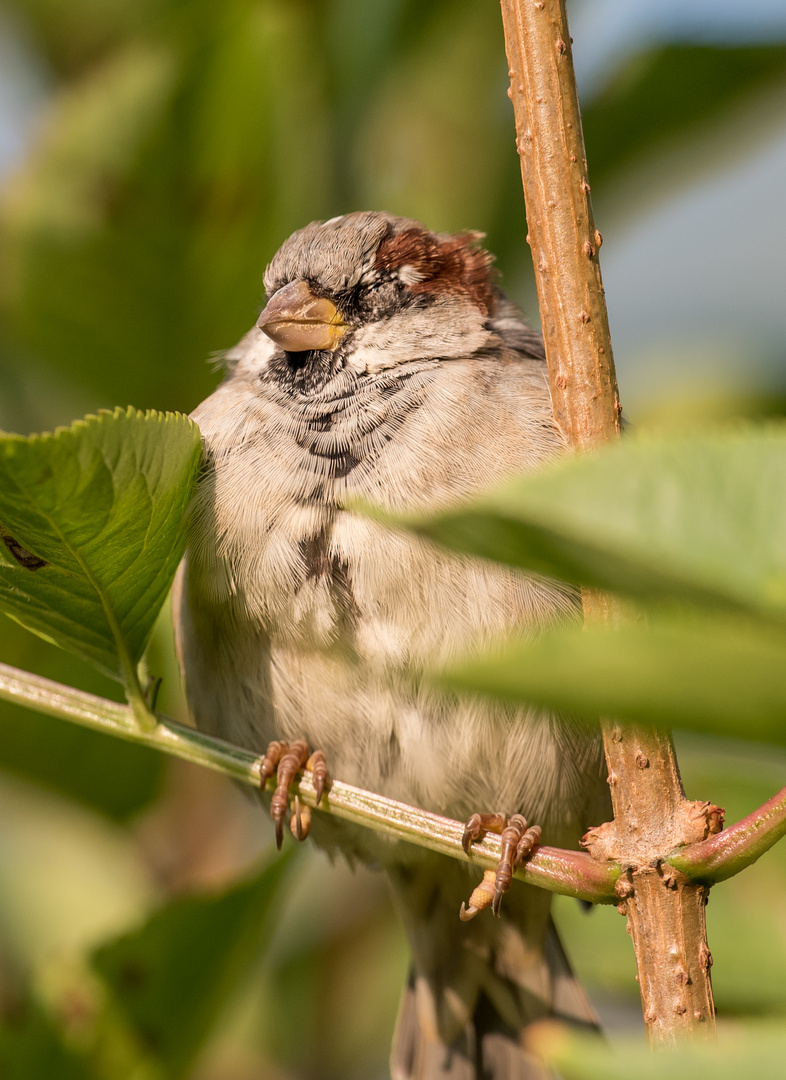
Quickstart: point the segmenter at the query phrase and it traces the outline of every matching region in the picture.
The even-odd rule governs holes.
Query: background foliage
[[[423,219],[436,229],[484,228],[510,293],[534,313],[499,13],[493,4],[364,0],[190,0],[71,0],[2,0],[0,34],[29,90],[29,121],[0,186],[0,426],[21,433],[48,429],[103,406],[190,410],[218,381],[206,360],[239,339],[260,309],[263,267],[283,238],[310,219],[377,206]],[[3,704],[0,716],[0,1070],[4,1075],[229,1077],[238,1080],[383,1076],[396,1003],[407,965],[402,938],[378,879],[333,867],[309,850],[279,872],[249,869],[270,845],[270,827],[259,811],[210,775],[45,717]],[[783,135],[773,118],[786,87],[786,43],[713,38],[711,21],[687,40],[677,25],[591,65],[598,38],[581,3],[574,6],[576,61],[587,70],[582,98],[593,196],[611,267],[638,220],[653,220],[654,209],[698,190]],[[713,893],[708,918],[720,1015],[781,1014],[786,1010],[786,854],[777,848],[764,862]],[[618,352],[622,388],[659,385],[657,417],[648,398],[634,395],[632,419],[641,426],[737,411],[779,413],[783,386],[755,356],[773,355],[765,324],[757,339],[738,300],[747,349],[736,354],[732,405],[728,365],[690,368],[701,387],[686,404],[672,354]],[[140,961],[158,924],[143,920],[186,891],[216,891],[168,908],[187,954],[210,970],[221,989],[185,1047],[140,1040],[146,988],[160,986]],[[688,795],[725,804],[730,820],[743,815],[786,783],[786,760],[781,749],[691,734],[678,747]],[[574,903],[558,901],[558,917],[572,956],[612,1027],[635,1025],[638,995],[624,922],[609,908],[585,916]],[[0,622],[0,659],[107,696],[119,697],[119,686],[5,619]],[[233,918],[239,940],[250,928],[239,914],[249,898],[272,911],[235,953],[232,972],[214,970],[201,920]],[[173,716],[185,715],[165,617],[154,638],[149,666],[165,678],[159,705]],[[726,237],[729,280],[744,240],[727,219],[712,225]],[[127,1007],[109,1016],[98,973],[122,986]],[[689,336],[667,306],[657,314],[676,343]],[[706,279],[690,282],[698,309],[706,302]],[[652,234],[637,253],[645,265],[658,243]],[[697,353],[694,341],[675,353],[683,359]]]

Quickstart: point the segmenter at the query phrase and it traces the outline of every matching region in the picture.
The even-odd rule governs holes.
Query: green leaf
[[[781,742],[786,742],[786,633],[742,618],[685,616],[652,612],[646,624],[641,622],[613,628],[606,625],[568,626],[549,632],[530,643],[515,642],[439,673],[438,681],[453,688],[487,694],[506,699],[523,700],[590,719],[603,715],[658,725],[669,724]]]
[[[672,598],[747,610],[757,615],[786,621],[786,449],[786,427],[774,426],[704,433],[688,438],[627,438],[596,453],[566,458],[535,474],[523,475],[470,504],[427,519],[407,520],[416,531],[460,551],[469,552],[572,581],[645,598]]]
[[[50,1078],[58,1080],[93,1080],[94,1075],[85,1062],[65,1047],[56,1031],[43,1011],[33,1002],[24,1002],[15,1007],[13,1011],[6,1009],[0,1028],[0,1075],[5,1080],[31,1080],[35,1078]]]
[[[118,821],[127,821],[151,803],[163,788],[165,756],[146,747],[115,738],[27,709],[4,702],[0,711],[0,769],[25,777],[76,800]]]
[[[611,1047],[603,1038],[578,1034],[554,1025],[544,1026],[536,1035],[538,1049],[566,1080],[663,1080],[694,1080],[698,1077],[711,1077],[715,1080],[737,1080],[741,1077],[754,1077],[758,1080],[781,1080],[786,1052],[786,1037],[781,1024],[757,1022],[719,1030],[717,1040],[684,1041],[680,1046],[660,1048],[655,1055],[638,1036],[619,1039]]]
[[[107,984],[117,1004],[143,1048],[165,1066],[167,1077],[182,1077],[208,1035],[231,991],[252,963],[270,928],[269,912],[280,894],[279,887],[289,857],[280,855],[260,872],[221,894],[179,898],[157,913],[141,928],[99,948],[93,956],[94,966]]]
[[[51,435],[0,437],[0,608],[33,631],[82,657],[133,689],[137,667],[185,547],[184,519],[200,459],[201,441],[197,426],[185,416],[128,410],[89,417]]]
[[[166,757],[150,748],[117,738],[108,738],[102,733],[6,701],[0,703],[0,770],[17,774],[59,792],[119,821],[127,820],[137,814],[160,793],[165,773]],[[119,685],[73,655],[46,642],[36,635],[21,632],[17,623],[0,613],[0,656],[4,663],[95,695],[122,701],[124,694]],[[148,651],[148,665],[158,674],[163,669],[160,661]],[[164,704],[162,712],[171,712]]]

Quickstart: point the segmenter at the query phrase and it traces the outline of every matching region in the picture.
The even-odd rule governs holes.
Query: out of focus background
[[[0,428],[21,433],[48,430],[98,408],[120,405],[189,411],[217,384],[214,360],[250,327],[262,305],[263,268],[283,239],[306,222],[356,209],[384,209],[421,219],[435,230],[484,229],[510,295],[537,321],[499,11],[495,4],[446,0],[189,0],[0,0]],[[786,209],[786,7],[777,0],[591,0],[569,3],[596,221],[605,239],[601,258],[623,402],[632,424],[686,424],[735,415],[782,414],[786,397]],[[0,705],[0,1027],[12,1028],[32,1000],[76,1032],[96,993],[84,963],[93,948],[140,924],[155,908],[190,890],[223,889],[271,855],[271,828],[261,811],[229,785],[199,770],[9,705]],[[265,946],[250,957],[211,1014],[189,1075],[197,1080],[375,1080],[383,1075],[407,953],[381,882],[372,874],[331,865],[305,845],[288,869]],[[776,849],[757,866],[713,892],[708,917],[720,1017],[786,1013],[786,850]],[[559,898],[556,915],[572,957],[611,1031],[637,1026],[638,992],[624,921],[610,908],[587,913]],[[786,784],[786,756],[772,747],[682,735],[677,745],[688,795],[725,805],[730,819],[741,817]],[[120,687],[9,621],[1,619],[0,660],[116,698]],[[164,679],[158,707],[183,720],[185,709],[165,616],[150,651],[150,670]]]

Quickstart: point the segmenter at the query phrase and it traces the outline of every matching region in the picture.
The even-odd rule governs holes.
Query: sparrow
[[[448,508],[515,474],[535,470],[567,448],[552,415],[542,340],[498,287],[490,255],[478,245],[482,233],[443,234],[387,212],[359,212],[309,224],[288,238],[269,263],[264,279],[268,301],[256,324],[227,355],[225,380],[192,414],[204,437],[204,463],[190,516],[188,547],[175,584],[175,634],[190,709],[198,728],[256,752],[272,744],[270,767],[288,754],[289,776],[318,747],[336,779],[460,820],[489,808],[539,825],[544,843],[575,848],[585,829],[609,816],[608,792],[599,731],[533,707],[439,692],[419,674],[510,636],[528,639],[552,625],[581,618],[580,599],[573,587],[477,558],[451,553],[411,533],[392,529],[353,509],[361,499],[399,514]],[[499,914],[461,923],[456,913],[472,885],[468,866],[315,812],[310,835],[325,849],[385,870],[409,940],[413,962],[399,1011],[391,1058],[392,1080],[509,1080],[544,1075],[523,1044],[527,1024],[550,1015],[594,1025],[596,1017],[572,973],[552,922],[549,893],[514,881]]]

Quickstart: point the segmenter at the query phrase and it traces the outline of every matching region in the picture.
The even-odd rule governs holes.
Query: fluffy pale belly
[[[478,699],[447,697],[409,679],[342,652],[324,653],[274,641],[248,627],[226,626],[215,634],[216,619],[190,605],[181,607],[180,636],[189,698],[197,726],[259,753],[272,738],[305,738],[313,748],[323,749],[333,778],[461,820],[476,810],[520,811],[543,827],[545,842],[573,847],[593,816],[590,806],[602,792],[600,743],[596,733],[538,711],[503,706]],[[366,858],[364,846],[347,836],[351,848]],[[198,631],[204,620],[215,630],[209,637]],[[343,841],[331,833],[327,846]]]
[[[219,580],[233,581],[233,589],[212,596],[206,567],[182,568],[179,638],[189,700],[197,726],[260,753],[271,739],[304,739],[325,752],[332,777],[461,820],[477,810],[520,812],[543,827],[546,842],[574,846],[588,822],[589,804],[597,793],[602,767],[598,734],[537,710],[439,694],[417,673],[511,633],[526,634],[576,614],[576,596],[571,590],[477,560],[462,560],[353,515],[338,514],[330,527],[318,521],[305,545],[273,531],[247,568],[238,560]]]

